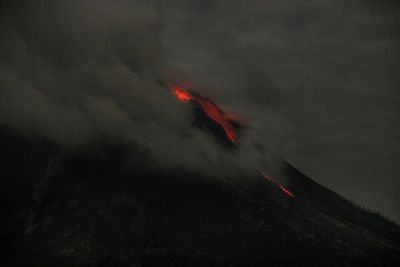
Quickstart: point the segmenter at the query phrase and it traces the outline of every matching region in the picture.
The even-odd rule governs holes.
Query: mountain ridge
[[[1,128],[2,159],[6,164],[1,168],[2,177],[8,176],[3,185],[3,213],[0,258],[4,266],[212,266],[276,265],[314,266],[328,263],[338,266],[352,266],[356,265],[373,266],[389,266],[399,261],[399,227],[383,218],[354,206],[343,198],[311,180],[288,164],[283,170],[291,181],[287,184],[297,197],[290,198],[255,171],[253,178],[225,177],[220,180],[211,180],[201,174],[193,173],[186,170],[141,168],[147,154],[135,151],[137,162],[132,166],[126,164],[128,159],[132,159],[132,153],[123,145],[110,145],[100,144],[99,148],[77,153],[66,152],[45,139],[31,139],[13,131],[6,133]]]

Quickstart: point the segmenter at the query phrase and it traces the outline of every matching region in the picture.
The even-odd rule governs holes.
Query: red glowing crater
[[[233,126],[230,121],[230,116],[225,113],[220,109],[211,101],[198,95],[192,94],[182,88],[174,85],[170,88],[178,100],[182,102],[187,102],[192,100],[200,104],[203,110],[211,120],[212,120],[222,127],[227,137],[232,143],[236,143],[236,135],[235,130]]]

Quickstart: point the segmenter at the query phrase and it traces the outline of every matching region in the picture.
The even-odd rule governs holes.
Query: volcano
[[[279,170],[257,170],[257,166],[249,166],[254,171],[250,177],[223,177],[219,179],[209,179],[202,174],[178,169],[155,169],[150,167],[151,155],[140,147],[132,148],[123,143],[95,143],[81,151],[69,152],[46,138],[28,136],[9,125],[2,124],[0,128],[1,160],[1,204],[0,261],[2,266],[246,266],[394,266],[400,264],[400,227],[377,213],[363,209],[332,191],[318,184],[285,161]],[[211,100],[180,88],[172,91],[179,101],[193,106],[193,125],[208,132],[219,140],[224,150],[239,146],[237,124]]]

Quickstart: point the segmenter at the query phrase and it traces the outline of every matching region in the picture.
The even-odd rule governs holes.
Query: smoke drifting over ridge
[[[26,132],[47,137],[69,149],[76,149],[89,142],[110,140],[131,143],[149,151],[159,164],[175,167],[182,166],[216,175],[229,170],[233,172],[248,160],[254,161],[254,148],[244,146],[243,150],[252,149],[245,157],[227,152],[217,146],[212,138],[190,126],[192,113],[189,106],[182,105],[176,101],[169,91],[156,82],[163,76],[163,67],[162,42],[160,38],[161,23],[159,15],[154,7],[141,3],[125,1],[41,1],[34,3],[15,3],[3,6],[1,12],[2,25],[1,34],[4,38],[1,44],[1,105],[0,122],[14,125]]]
[[[399,121],[398,66],[399,52],[397,5],[392,1],[383,1],[379,4],[368,1],[232,1],[38,1],[1,1],[0,12],[0,122],[15,125],[26,132],[43,135],[69,148],[78,148],[88,142],[105,139],[137,144],[146,149],[161,163],[170,166],[182,166],[215,174],[236,171],[232,166],[246,166],[251,162],[264,163],[263,153],[282,148],[286,159],[318,181],[350,198],[398,218],[400,199],[398,173]],[[242,114],[249,120],[249,128],[240,139],[240,150],[232,154],[215,145],[213,138],[190,126],[191,116],[190,106],[179,103],[157,82],[159,78],[176,82],[211,99],[224,109]]]

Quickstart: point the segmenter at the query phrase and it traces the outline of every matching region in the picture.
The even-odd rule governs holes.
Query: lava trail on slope
[[[276,180],[269,176],[263,171],[259,168],[258,167],[256,168],[266,180],[272,183],[276,186],[283,192],[290,197],[294,198],[295,196],[291,191],[276,181]]]
[[[204,113],[206,114],[208,118],[218,124],[222,128],[227,139],[233,144],[235,144],[237,140],[237,135],[235,130],[234,123],[238,124],[238,122],[233,121],[230,115],[221,110],[215,103],[210,100],[199,95],[188,91],[178,86],[174,85],[171,86],[171,90],[178,100],[182,102],[187,102],[192,101],[199,105]]]
[[[225,136],[232,144],[236,144],[237,139],[237,135],[229,115],[220,109],[215,103],[208,99],[199,95],[184,89],[176,85],[171,86],[171,90],[178,100],[182,102],[188,102],[192,101],[200,105],[202,109],[209,119],[215,122],[224,130]],[[269,176],[263,171],[258,167],[256,168],[266,180],[272,183],[288,196],[294,198],[294,194],[288,189],[274,179]]]

